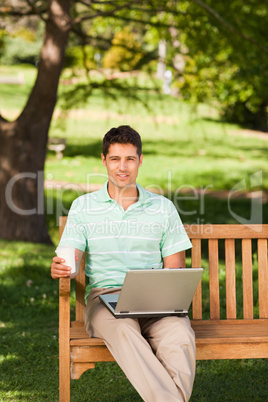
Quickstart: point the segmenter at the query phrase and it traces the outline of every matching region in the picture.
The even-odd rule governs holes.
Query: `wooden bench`
[[[185,225],[186,230],[192,242],[193,247],[190,252],[191,256],[186,258],[187,266],[200,267],[205,261],[208,266],[205,270],[202,281],[199,285],[192,303],[191,323],[196,335],[197,360],[224,359],[268,358],[268,282],[267,249],[268,225],[229,225]],[[78,379],[84,371],[95,367],[95,362],[105,362],[114,360],[102,340],[95,338],[90,338],[85,331],[83,321],[85,283],[84,260],[82,260],[79,273],[76,279],[76,316],[75,321],[70,322],[70,278],[60,278],[59,285],[59,377],[60,402],[66,402],[70,401],[70,379]],[[204,318],[204,313],[207,309],[206,305],[202,305],[202,290],[206,284],[209,295],[204,303],[209,304],[209,317]],[[236,286],[241,286],[243,293],[243,300],[236,301]],[[60,237],[66,222],[66,217],[60,217]],[[258,283],[258,289],[253,289],[253,273]],[[238,267],[236,252],[238,246],[241,261]],[[226,287],[226,291],[223,296],[221,287]]]

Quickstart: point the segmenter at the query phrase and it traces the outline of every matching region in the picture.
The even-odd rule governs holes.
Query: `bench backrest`
[[[268,276],[267,251],[268,225],[213,225],[207,224],[205,225],[184,225],[193,246],[189,256],[184,251],[184,266],[197,267],[201,267],[203,263],[202,258],[203,254],[208,261],[209,277],[209,307],[211,320],[219,320],[221,317],[222,303],[220,302],[221,284],[220,276],[224,278],[225,282],[224,286],[225,290],[224,300],[226,297],[226,310],[224,313],[224,318],[231,319],[237,319],[237,295],[236,288],[238,280],[237,275],[236,262],[237,254],[241,260],[241,278],[243,294],[243,300],[239,301],[243,306],[243,319],[264,318],[268,318]],[[82,321],[84,312],[85,276],[85,261],[83,256],[80,267],[79,273],[75,280],[76,284],[76,321]],[[192,304],[192,319],[199,320],[203,318],[202,293],[202,283],[200,282],[194,297]],[[59,222],[59,232],[61,236],[68,217],[60,217]],[[253,293],[253,275],[257,275],[258,279],[258,288]],[[223,252],[222,258],[225,262],[223,268],[219,269],[219,251]],[[256,260],[257,267],[253,268],[253,259]],[[254,306],[258,305],[258,313],[254,310]],[[236,251],[236,243],[238,243],[238,254]],[[258,302],[255,301],[257,296]]]

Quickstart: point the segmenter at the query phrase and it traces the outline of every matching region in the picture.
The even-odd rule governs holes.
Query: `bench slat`
[[[259,275],[258,279],[259,285],[259,317],[262,318],[268,318],[268,275],[267,252],[267,239],[259,239],[258,242],[258,263],[259,269],[258,271]]]
[[[251,239],[242,239],[242,257],[243,279],[243,315],[244,319],[253,319],[253,294],[252,271],[252,243]]]
[[[268,319],[259,319],[258,321],[254,320],[215,320],[191,321],[191,324],[196,334],[196,345],[208,343],[220,343],[223,341],[226,343],[233,343],[246,342],[250,343],[255,342],[268,342]],[[70,329],[70,342],[71,346],[76,346],[80,345],[97,347],[98,346],[103,346],[106,344],[100,338],[90,338],[87,333],[84,327],[75,326]]]
[[[267,358],[268,354],[268,342],[239,342],[230,344],[228,343],[226,344],[222,339],[219,344],[213,343],[203,344],[199,343],[196,354],[196,360],[211,360],[218,359],[216,360],[236,359],[240,359]]]
[[[218,240],[214,239],[210,239],[208,244],[209,250],[209,278],[210,300],[210,318],[214,320],[215,319],[220,319],[219,285],[219,269],[218,264],[219,260],[218,253]]]
[[[193,319],[202,319],[202,284],[201,279],[195,293],[192,303],[192,309]],[[192,268],[200,268],[201,266],[201,240],[199,239],[192,239],[192,246],[193,244],[192,253]]]
[[[225,251],[226,273],[226,313],[227,319],[236,319],[236,288],[235,265],[235,239],[226,239],[225,244]]]
[[[85,255],[84,253],[79,268],[79,272],[76,278],[75,284],[76,286],[76,320],[80,321],[83,320],[85,306],[85,302],[84,298],[85,292]]]
[[[182,267],[185,268],[186,266],[186,256],[185,249],[183,252],[182,250],[180,254],[181,254],[182,263]]]
[[[191,239],[197,238],[204,239],[226,239],[230,238],[237,239],[249,238],[254,239],[268,239],[268,225],[249,225],[235,224],[231,225],[223,224],[209,225],[211,224],[201,225],[193,224],[191,225],[184,225],[185,228],[188,235]]]

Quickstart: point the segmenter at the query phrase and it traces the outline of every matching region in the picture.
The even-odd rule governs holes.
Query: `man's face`
[[[114,186],[118,188],[125,188],[136,184],[136,179],[138,174],[138,170],[142,163],[143,155],[139,156],[137,153],[137,149],[134,145],[130,144],[125,144],[115,143],[110,145],[108,153],[105,158],[102,153],[102,164],[106,167],[109,179],[109,183]]]

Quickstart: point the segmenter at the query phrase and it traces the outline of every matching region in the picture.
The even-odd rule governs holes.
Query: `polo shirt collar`
[[[108,180],[107,180],[99,191],[97,191],[96,197],[99,202],[108,202],[112,200],[108,192]],[[137,202],[135,205],[139,204],[140,205],[145,203],[150,202],[150,193],[143,188],[142,186],[137,183],[137,187],[139,192],[139,198]]]
[[[111,200],[111,199],[108,192],[108,179],[104,184],[101,189],[96,192],[96,197],[99,202],[107,202]]]
[[[138,199],[137,204],[139,204],[139,205],[147,203],[151,201],[150,198],[150,193],[143,188],[142,186],[137,183],[137,187],[139,192],[139,201]]]

